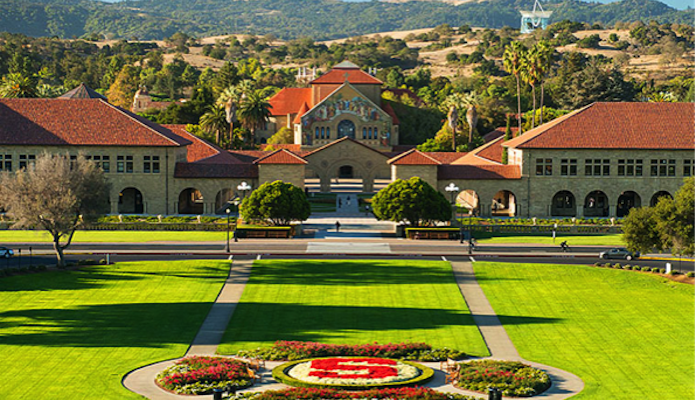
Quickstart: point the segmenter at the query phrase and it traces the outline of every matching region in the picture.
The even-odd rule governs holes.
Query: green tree
[[[504,141],[508,141],[508,140],[512,139],[512,133],[510,123],[510,119],[508,115],[506,118],[506,127],[504,137]],[[509,161],[508,158],[508,150],[505,146],[502,149],[502,164],[507,165]]]
[[[4,76],[0,82],[0,97],[7,98],[26,98],[37,97],[36,82],[33,77],[24,75],[20,73],[10,73]]]
[[[209,106],[207,112],[201,116],[199,124],[207,132],[214,134],[216,143],[220,146],[222,145],[222,141],[223,133],[229,129],[229,125],[226,120],[226,115],[225,110],[223,107],[214,104]]]
[[[130,65],[126,65],[121,70],[116,77],[116,78],[107,91],[106,96],[109,100],[109,102],[125,109],[130,109],[133,102],[134,95],[138,88],[139,80],[139,73],[138,68]]]
[[[506,47],[503,57],[504,69],[509,73],[515,76],[517,88],[517,113],[519,133],[522,133],[521,108],[520,78],[524,65],[523,61],[526,48],[519,42],[515,41]]]
[[[255,143],[255,134],[256,130],[264,128],[271,115],[270,107],[270,103],[257,92],[251,92],[245,97],[241,101],[238,113],[240,121],[243,127],[250,130],[251,134],[251,144]]]
[[[407,222],[412,226],[429,225],[436,221],[448,221],[451,216],[451,206],[443,194],[435,190],[426,182],[417,176],[407,180],[396,180],[376,194],[372,203],[374,213],[378,220],[387,220],[397,222]]]
[[[303,221],[307,219],[311,213],[310,205],[303,190],[291,184],[279,180],[274,182],[266,182],[253,192],[242,203],[240,207],[240,211],[242,218],[246,221],[269,221],[275,225],[287,225],[293,221]]]
[[[632,251],[638,251],[644,253],[648,253],[654,249],[659,251],[663,249],[663,242],[660,234],[657,229],[657,219],[653,208],[649,207],[640,207],[631,209],[622,224],[624,242],[627,244],[627,248]]]
[[[66,155],[53,155],[43,154],[38,157],[34,166],[0,176],[0,203],[15,222],[14,228],[46,229],[51,234],[59,266],[65,265],[64,251],[71,243],[75,230],[95,221],[98,216],[108,211],[108,195],[110,188],[102,170],[93,162],[80,155],[73,161]]]
[[[291,128],[283,127],[281,129],[268,139],[267,144],[294,144],[294,134]]]

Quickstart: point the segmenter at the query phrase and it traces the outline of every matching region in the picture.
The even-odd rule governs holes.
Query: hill
[[[493,28],[508,26],[516,27],[519,23],[519,10],[532,8],[533,0],[497,0],[462,2],[409,1],[405,2],[343,2],[336,0],[210,0],[193,2],[189,0],[133,0],[116,3],[106,3],[90,0],[0,0],[0,30],[36,36],[78,37],[96,34],[111,38],[161,39],[180,31],[199,37],[232,33],[272,34],[285,39],[307,36],[317,39],[332,39],[386,31],[405,30],[431,27],[445,23],[456,26],[465,24]],[[693,10],[678,11],[656,0],[624,0],[610,4],[588,3],[577,0],[558,0],[544,4],[546,9],[554,11],[553,21],[568,19],[573,21],[611,25],[617,22],[626,22],[655,20],[661,23],[694,24]]]

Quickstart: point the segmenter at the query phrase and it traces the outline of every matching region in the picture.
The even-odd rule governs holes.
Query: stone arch
[[[565,190],[557,192],[552,198],[551,211],[551,216],[575,217],[577,212],[576,201],[575,196],[570,191]]]
[[[621,217],[627,216],[631,208],[637,207],[641,207],[641,197],[636,192],[632,191],[626,191],[622,192],[617,201],[617,217],[621,218]]]
[[[650,206],[655,206],[661,197],[668,197],[673,199],[673,197],[669,192],[665,191],[657,191],[652,197],[650,201]]]
[[[347,158],[341,158],[331,163],[326,169],[328,173],[324,175],[324,179],[328,179],[332,192],[336,190],[334,183],[338,184],[341,179],[347,179],[354,180],[361,179],[361,189],[358,191],[367,192],[372,191],[373,185],[373,178],[370,170],[360,162],[356,160]],[[341,170],[347,171],[347,167],[350,167],[352,175],[350,178],[340,176]]]
[[[204,200],[201,191],[195,188],[191,187],[181,191],[179,196],[178,205],[178,214],[195,214],[199,215],[205,213]]]
[[[337,138],[339,139],[343,137],[348,137],[352,139],[356,139],[357,128],[355,123],[349,119],[343,119],[337,123]]]
[[[493,197],[491,203],[491,216],[507,216],[512,217],[517,215],[517,202],[516,197],[512,191],[506,190],[499,190]]]
[[[233,207],[232,202],[236,197],[238,197],[234,190],[230,188],[225,188],[218,191],[215,198],[215,204],[214,206],[215,214],[225,214],[225,210],[229,207]]]
[[[455,204],[459,207],[467,209],[471,214],[472,210],[474,215],[480,215],[480,203],[479,196],[477,192],[471,189],[467,189],[459,192],[455,200]]]
[[[607,196],[604,192],[599,190],[596,190],[591,192],[586,196],[584,204],[583,217],[609,217],[609,200]]]
[[[142,192],[138,189],[133,187],[129,187],[124,189],[119,193],[118,206],[118,214],[143,214],[145,210],[145,204],[143,198]]]

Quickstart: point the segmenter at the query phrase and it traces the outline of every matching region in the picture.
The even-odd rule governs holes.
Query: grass
[[[226,240],[226,233],[223,231],[77,231],[73,239],[73,243],[98,242],[148,242],[167,241],[190,242],[222,241]],[[37,243],[52,242],[51,236],[45,231],[15,230],[2,230],[0,233],[0,243]]]
[[[474,263],[475,271],[485,293],[523,358],[567,370],[579,376],[585,383],[585,389],[575,399],[694,399],[694,286],[672,282],[661,277],[633,272],[582,266],[487,263]],[[518,324],[516,318],[556,318],[554,324]]]
[[[337,195],[333,193],[314,193],[307,198],[310,203],[312,213],[319,212],[336,212],[336,201]]]
[[[218,350],[222,354],[235,354],[238,350],[269,346],[278,340],[291,340],[353,344],[375,343],[425,342],[435,347],[450,347],[480,356],[488,355],[488,351],[457,287],[450,265],[440,261],[309,261],[271,260],[254,262],[251,276]]]
[[[609,234],[605,235],[558,235],[554,241],[551,235],[540,236],[540,235],[499,236],[493,237],[476,239],[481,244],[494,244],[498,243],[502,244],[509,243],[525,243],[532,244],[559,245],[563,241],[567,241],[569,246],[598,246],[625,246],[623,239],[621,234]],[[477,237],[476,232],[473,236]]]
[[[142,398],[121,386],[121,379],[127,372],[150,363],[183,356],[211,307],[229,270],[229,262],[215,261],[169,261],[128,263],[91,267],[80,270],[48,272],[0,279],[0,397],[5,400],[38,397],[42,399],[136,399]]]

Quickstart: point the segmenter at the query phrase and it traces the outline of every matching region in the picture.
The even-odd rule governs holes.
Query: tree
[[[553,59],[553,55],[555,50],[547,41],[541,41],[535,47],[535,56],[536,54],[540,76],[540,86],[541,90],[540,101],[540,106],[541,110],[540,117],[540,126],[544,121],[544,94],[546,77],[551,70]]]
[[[35,165],[19,170],[14,173],[4,173],[0,178],[0,202],[15,221],[13,228],[43,228],[51,234],[57,257],[58,266],[65,266],[64,251],[71,243],[75,230],[88,224],[108,209],[108,195],[110,188],[102,171],[97,165],[80,155],[73,161],[66,155],[55,155],[43,154],[37,158]]]
[[[629,249],[645,252],[655,249],[660,250],[671,248],[674,254],[694,255],[694,214],[695,210],[694,189],[694,177],[685,180],[684,184],[677,192],[674,199],[667,196],[661,198],[654,207],[633,208],[623,222],[624,239]]]
[[[291,128],[283,127],[281,129],[268,139],[267,144],[294,144],[294,134]]]
[[[210,105],[207,112],[201,116],[199,124],[205,131],[215,134],[215,140],[217,145],[222,145],[222,134],[227,131],[229,126],[226,120],[226,116],[225,109],[217,105]]]
[[[506,118],[506,127],[504,135],[504,142],[512,139],[512,133],[510,125],[510,119],[508,115]],[[502,147],[502,164],[507,165],[509,161],[508,158],[508,150],[506,147]]]
[[[139,78],[139,71],[135,66],[126,65],[120,71],[106,93],[106,97],[108,98],[110,103],[125,109],[130,109],[133,102],[134,95],[138,88]]]
[[[476,107],[480,105],[481,103],[479,96],[472,92],[471,92],[464,96],[464,104],[467,108],[466,117],[467,123],[469,127],[469,135],[468,140],[469,146],[470,148],[473,141],[473,134],[477,124],[478,120],[478,112]]]
[[[303,190],[291,184],[279,180],[274,182],[266,182],[253,192],[242,203],[240,207],[240,212],[243,219],[247,221],[269,221],[275,225],[287,225],[292,221],[303,221],[307,219],[311,213],[310,205]]]
[[[429,225],[436,221],[448,221],[451,216],[451,206],[443,194],[435,190],[426,182],[417,176],[407,180],[396,180],[376,194],[372,203],[374,213],[378,220],[387,220],[397,222],[407,222],[412,226]]]
[[[522,134],[521,124],[522,126],[521,117],[520,76],[523,68],[523,59],[526,49],[520,42],[514,41],[506,48],[503,56],[504,68],[507,72],[515,76],[517,88],[517,113],[519,134]]]
[[[30,76],[24,75],[21,73],[11,73],[2,77],[0,81],[0,97],[7,98],[26,98],[37,97],[36,86],[35,80]]]
[[[255,134],[256,130],[264,128],[271,115],[270,107],[270,103],[257,92],[251,92],[241,101],[238,113],[241,123],[243,127],[250,130],[251,134],[251,142],[255,144]]]

